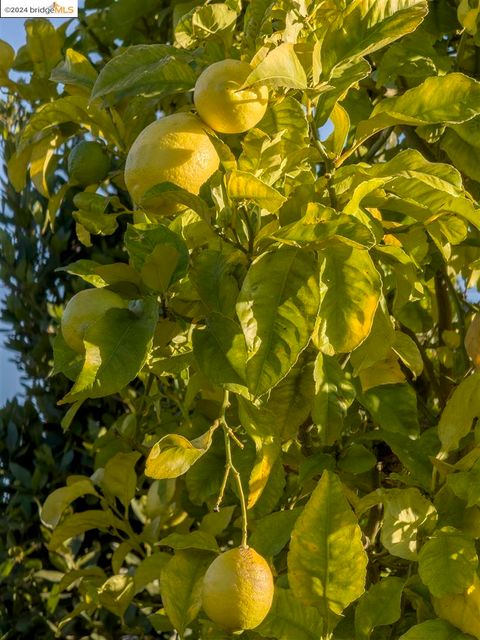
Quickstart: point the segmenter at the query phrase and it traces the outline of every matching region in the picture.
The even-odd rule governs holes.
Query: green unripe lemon
[[[205,126],[199,118],[192,114],[180,112],[163,118],[148,125],[135,140],[128,153],[125,169],[125,183],[134,202],[139,206],[146,192],[156,185],[165,182],[171,182],[192,193],[198,194],[201,186],[219,168],[219,158],[214,146],[205,130]],[[165,199],[160,196],[148,200],[148,212],[160,215],[168,215],[173,212],[172,206],[165,203]]]
[[[107,175],[110,169],[110,159],[103,145],[94,141],[82,141],[71,150],[68,157],[68,171],[70,179],[82,186],[88,186],[102,181]]]
[[[126,308],[127,304],[120,296],[111,291],[103,289],[86,289],[74,295],[67,304],[64,310],[61,320],[61,328],[64,340],[70,348],[79,353],[83,353],[85,349],[83,341],[88,328],[97,321],[109,310],[113,308]]]
[[[196,82],[194,93],[194,102],[200,118],[214,130],[221,133],[242,133],[252,128],[264,117],[268,104],[268,90],[266,85],[260,83],[245,89],[240,89],[244,82],[253,69],[247,62],[231,59],[227,59],[211,65],[204,70]]]
[[[208,617],[221,628],[230,633],[255,628],[263,621],[270,609],[272,602],[274,590],[273,576],[267,561],[255,551],[248,547],[240,547],[228,551],[218,556],[209,567],[204,577],[202,595],[202,602],[203,608]]]

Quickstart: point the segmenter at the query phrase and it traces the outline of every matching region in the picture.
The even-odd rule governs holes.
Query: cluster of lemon
[[[170,182],[197,195],[201,186],[219,168],[219,157],[207,131],[209,127],[217,132],[227,134],[242,133],[255,126],[264,116],[268,103],[268,89],[263,83],[246,88],[241,88],[252,70],[250,64],[238,60],[228,59],[210,65],[199,77],[194,88],[194,101],[198,116],[191,113],[181,112],[162,118],[146,127],[134,142],[127,156],[125,171],[125,182],[134,202],[139,206],[146,192],[159,183]],[[172,213],[161,196],[149,198],[147,207],[149,212],[158,215]]]
[[[194,90],[194,101],[198,116],[191,113],[181,112],[162,118],[146,127],[134,142],[128,154],[125,170],[125,182],[134,202],[139,206],[145,194],[154,186],[168,181],[197,195],[202,185],[219,167],[219,158],[208,132],[208,127],[219,133],[241,133],[255,126],[264,116],[268,102],[268,89],[262,83],[248,88],[241,88],[252,69],[248,63],[236,60],[224,60],[211,65],[199,77]],[[204,579],[202,600],[204,611],[221,628],[232,633],[257,627],[267,615],[272,603],[274,588],[272,572],[266,560],[251,548],[243,546],[223,552],[209,566]],[[87,330],[110,310],[126,308],[127,304],[118,294],[105,289],[89,289],[78,293],[69,301],[62,316],[61,327],[64,340],[77,353],[85,353],[85,339]],[[70,179],[79,184],[86,185],[108,173],[109,164],[103,148],[96,142],[83,142],[72,150],[69,159]],[[160,215],[170,212],[161,195],[148,200],[148,212]]]

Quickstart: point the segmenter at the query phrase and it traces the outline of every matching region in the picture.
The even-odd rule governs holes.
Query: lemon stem
[[[225,390],[224,398],[219,419],[219,423],[221,423],[224,433],[226,460],[225,471],[217,501],[213,511],[219,511],[229,477],[231,472],[233,474],[236,484],[239,497],[242,514],[242,536],[241,547],[247,547],[248,525],[246,501],[240,474],[233,462],[231,443],[231,439],[243,450],[243,445],[229,426],[226,420],[226,411],[230,405],[229,398],[229,392]]]
[[[236,484],[239,497],[242,514],[242,536],[241,547],[247,547],[247,529],[248,527],[246,503],[240,474],[233,463],[231,447],[230,435],[227,429],[224,427],[225,445],[227,461],[227,465],[234,477]]]

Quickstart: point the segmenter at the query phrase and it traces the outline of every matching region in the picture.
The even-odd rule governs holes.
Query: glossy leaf
[[[355,613],[355,628],[359,640],[369,639],[375,627],[393,624],[400,619],[401,613],[401,599],[405,582],[402,578],[387,577],[372,585],[359,601]]]
[[[92,90],[92,99],[102,98],[109,102],[114,103],[128,96],[140,95],[159,98],[193,88],[196,77],[189,64],[190,56],[183,54],[172,46],[161,44],[154,44],[146,45],[140,44],[129,48],[115,57],[104,66],[99,75]]]
[[[317,312],[319,298],[315,259],[311,254],[304,254],[295,249],[282,248],[273,252],[265,253],[252,264],[245,279],[237,303],[237,312],[245,337],[248,353],[246,376],[248,388],[254,396],[259,396],[275,386],[292,368],[300,354],[307,345]]]
[[[365,588],[367,558],[361,540],[361,532],[356,519],[344,496],[340,480],[332,473],[325,471],[294,527],[288,557],[288,570],[290,587],[297,598],[304,604],[318,607],[321,614],[326,620],[332,614],[340,614],[352,602],[361,596]]]
[[[147,459],[145,473],[148,477],[159,479],[175,478],[185,473],[200,457],[204,455],[211,445],[212,433],[211,429],[197,439],[190,441],[183,436],[175,434],[165,436],[158,441],[152,448]]]
[[[160,576],[162,600],[167,614],[180,636],[183,637],[186,627],[197,615],[201,607],[201,593],[203,576],[211,560],[210,556],[193,551],[180,551],[175,554],[161,572]]]
[[[328,354],[348,352],[356,348],[369,335],[380,297],[381,283],[379,274],[368,252],[345,246],[329,247],[322,252],[323,262],[321,269],[322,298],[315,340],[321,349]]]

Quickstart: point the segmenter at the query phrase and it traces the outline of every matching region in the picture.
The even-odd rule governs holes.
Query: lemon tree
[[[2,513],[0,540],[0,634],[6,638],[69,637],[224,640],[240,635],[247,640],[465,640],[477,637],[480,521],[479,374],[480,155],[477,2],[406,0],[244,2],[146,3],[89,1],[67,28],[42,19],[26,21],[26,45],[18,51],[0,42],[1,128],[6,165],[0,271],[7,291],[3,317],[15,327],[10,343],[29,378],[29,397],[0,411],[0,470]]]

